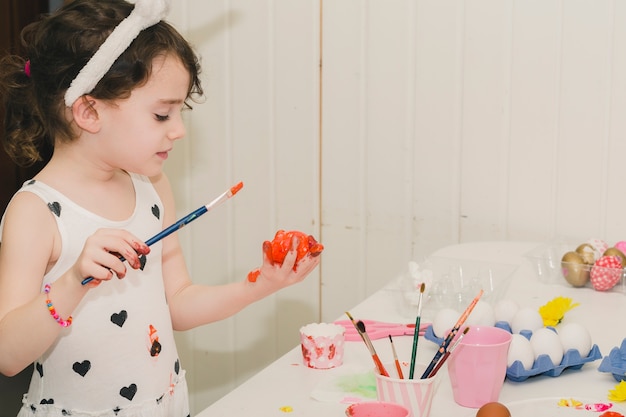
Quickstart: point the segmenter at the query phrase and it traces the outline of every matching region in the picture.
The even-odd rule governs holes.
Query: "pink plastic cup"
[[[512,337],[511,333],[499,328],[487,326],[470,326],[470,329],[450,356],[447,362],[448,372],[452,387],[454,400],[461,406],[473,408],[479,408],[486,403],[497,401],[506,375],[508,350]]]
[[[405,407],[399,404],[381,401],[370,401],[366,402],[356,403],[349,406],[346,410],[345,414],[349,417],[407,417],[410,415],[410,411]]]
[[[390,377],[383,376],[376,372],[377,400],[401,404],[409,410],[411,417],[429,417],[432,403],[440,378],[441,373],[437,373],[434,377],[423,379],[419,378],[426,368],[425,364],[416,364],[415,369],[415,379],[408,379],[410,372],[409,363],[401,363],[404,379],[397,378],[395,372],[390,371],[395,369],[395,363],[385,363],[384,366],[394,376]]]
[[[307,367],[317,369],[328,369],[340,366],[343,362],[345,335],[345,327],[330,323],[312,323],[300,328],[301,346],[303,357],[303,362]]]

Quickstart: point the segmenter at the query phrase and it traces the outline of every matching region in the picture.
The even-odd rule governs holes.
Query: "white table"
[[[197,417],[241,416],[262,417],[295,417],[303,416],[318,417],[343,416],[347,404],[338,402],[322,402],[311,398],[311,393],[325,381],[355,370],[373,368],[373,362],[363,342],[346,342],[344,365],[332,370],[313,370],[302,365],[301,349],[299,345],[256,375],[198,414]],[[588,288],[573,288],[562,285],[549,285],[540,282],[523,255],[539,244],[528,242],[481,242],[451,246],[439,251],[434,255],[480,261],[494,261],[519,265],[505,297],[515,299],[521,306],[538,307],[557,296],[569,297],[582,304],[566,314],[567,320],[582,324],[589,329],[594,344],[598,345],[603,356],[607,356],[612,347],[619,346],[626,335],[623,319],[626,315],[626,295],[619,293],[600,293]],[[535,376],[521,382],[505,381],[499,401],[504,403],[532,398],[556,397],[563,398],[590,398],[606,402],[607,392],[617,384],[611,375],[596,371],[601,360],[585,364],[580,370],[565,370],[559,377]],[[398,292],[386,287],[354,307],[345,306],[356,319],[373,319],[386,322],[407,323],[412,321],[401,315],[398,308]],[[459,406],[454,402],[447,372],[444,365],[440,383],[433,402],[431,417],[473,417],[477,411]],[[401,360],[410,360],[413,337],[394,337],[394,344]],[[429,363],[438,347],[433,343],[420,338],[418,362]],[[385,362],[393,359],[388,338],[373,341],[378,354]]]

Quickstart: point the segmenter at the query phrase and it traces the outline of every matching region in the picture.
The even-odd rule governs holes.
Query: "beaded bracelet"
[[[60,317],[56,311],[51,300],[48,295],[50,291],[51,287],[48,283],[44,287],[45,294],[47,295],[46,304],[49,311],[51,315],[60,326],[65,327],[69,327],[72,322],[72,317],[70,316],[65,320]]]

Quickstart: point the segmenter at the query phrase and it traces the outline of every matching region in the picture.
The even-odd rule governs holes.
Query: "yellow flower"
[[[613,390],[609,390],[608,399],[612,401],[620,402],[622,401],[626,401],[626,381],[622,380],[619,384],[617,384]]]
[[[539,308],[539,312],[543,320],[544,326],[555,326],[561,322],[566,312],[579,305],[579,303],[572,304],[572,299],[567,297],[557,297],[555,298]]]

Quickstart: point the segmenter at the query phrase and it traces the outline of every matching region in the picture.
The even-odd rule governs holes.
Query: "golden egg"
[[[604,253],[603,256],[615,256],[619,258],[623,267],[626,267],[626,255],[620,250],[614,247],[610,247],[612,248],[608,248]]]
[[[562,273],[566,281],[571,285],[575,287],[580,287],[585,286],[589,279],[590,267],[584,261],[582,256],[577,252],[568,252],[563,255],[561,262]]]
[[[582,258],[584,263],[591,265],[593,265],[595,261],[595,248],[591,245],[587,243],[583,243],[576,248],[575,252],[579,254]]]
[[[510,412],[506,406],[498,402],[491,402],[483,405],[477,412],[476,417],[511,417]]]

